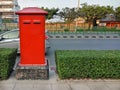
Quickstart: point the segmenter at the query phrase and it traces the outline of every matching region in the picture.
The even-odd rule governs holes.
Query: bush
[[[79,78],[83,79],[87,78],[90,79],[88,78],[96,79],[100,78],[102,79],[106,78],[105,79],[111,78],[109,79],[120,79],[120,51],[118,50],[97,50],[99,51],[95,50],[58,50],[55,52],[55,56],[57,68],[58,74],[61,79],[70,79],[68,78],[81,79]]]
[[[17,49],[12,49],[4,48],[0,48],[0,80],[7,79],[12,71],[13,70],[13,66],[14,66],[17,52]]]
[[[111,28],[103,27],[98,27],[94,28],[90,31],[97,31],[108,32],[106,31],[111,32],[120,32],[120,30],[115,28]]]
[[[67,28],[63,30],[65,31],[63,32],[66,32],[71,31]]]

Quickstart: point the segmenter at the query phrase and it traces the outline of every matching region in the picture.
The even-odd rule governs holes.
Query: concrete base
[[[49,79],[49,66],[48,61],[46,65],[38,66],[20,66],[18,65],[16,69],[16,74],[15,75],[16,79],[21,80],[37,80],[42,79],[46,80]]]

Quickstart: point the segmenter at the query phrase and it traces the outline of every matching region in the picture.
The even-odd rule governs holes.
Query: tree
[[[64,20],[68,25],[69,30],[70,28],[70,23],[72,23],[73,22],[76,17],[77,19],[77,12],[75,8],[71,8],[65,7],[67,8],[63,8],[58,14],[60,17],[64,18]]]
[[[120,20],[120,7],[117,7],[115,10],[115,14],[118,20]]]
[[[93,17],[96,16],[97,16],[98,19],[104,18],[106,15],[107,14],[112,14],[110,13],[114,14],[114,12],[113,7],[109,6],[105,6],[93,5],[89,5],[86,3],[81,4],[82,6],[83,7],[79,9],[79,12],[84,15],[81,17],[84,17],[87,23],[88,21],[89,25],[89,29],[93,20]]]
[[[55,16],[59,10],[58,8],[50,8],[52,9],[42,7],[42,9],[43,9],[48,12],[47,19],[49,19],[53,18],[54,14]]]

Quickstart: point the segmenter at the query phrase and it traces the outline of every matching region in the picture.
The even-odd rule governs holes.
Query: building
[[[14,13],[20,9],[20,5],[19,7],[17,0],[0,0],[0,18],[3,20],[11,20],[16,21],[17,19],[17,15],[14,15],[16,14]]]
[[[120,29],[120,20],[117,20],[114,14],[107,14],[105,18],[101,19],[99,23],[99,26],[105,26],[111,28],[116,28]]]

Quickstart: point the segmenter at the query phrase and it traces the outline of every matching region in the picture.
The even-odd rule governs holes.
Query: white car
[[[13,30],[7,31],[1,34],[0,35],[0,48],[18,48],[18,53],[20,53],[19,42],[20,44],[19,33],[19,29],[15,29]],[[49,38],[46,34],[45,45],[45,53],[47,54],[48,49],[50,46],[48,39],[49,39]]]

